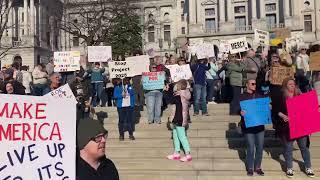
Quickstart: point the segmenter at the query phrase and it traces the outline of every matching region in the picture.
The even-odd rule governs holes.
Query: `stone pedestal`
[[[203,25],[201,24],[190,24],[189,27],[189,34],[199,34],[204,33]]]

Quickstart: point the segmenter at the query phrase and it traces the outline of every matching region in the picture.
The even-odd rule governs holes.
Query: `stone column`
[[[28,25],[28,0],[24,0],[24,35],[28,35],[29,34]]]
[[[225,21],[225,0],[219,0],[219,12],[220,20],[219,18],[220,22],[220,23],[224,23]]]
[[[284,3],[284,15],[285,17],[289,17],[290,15],[290,6],[289,1],[291,0],[285,0]]]
[[[315,1],[315,7],[316,11],[315,18],[315,24],[316,22],[315,26],[316,26],[317,37],[316,37],[319,42],[320,40],[320,21],[319,23],[320,19],[320,2],[316,0]]]
[[[264,20],[266,18],[265,7],[265,1],[264,0],[260,0],[260,19]]]
[[[252,1],[251,5],[252,11],[252,19],[255,20],[257,19],[257,13],[256,0],[252,0],[251,3]]]
[[[228,22],[234,22],[234,10],[232,5],[232,1],[231,3],[232,0],[227,0],[227,10],[228,18]]]
[[[188,23],[192,24],[196,24],[196,0],[189,0],[189,20],[190,22]]]
[[[38,20],[39,24],[38,22],[38,27],[37,27],[39,31],[37,32],[39,32],[38,36],[39,44],[37,45],[41,46],[42,40],[42,22],[43,20],[42,15],[41,0],[39,0],[38,8],[38,12],[37,17],[38,15]]]
[[[35,11],[34,0],[30,0],[30,25],[31,23],[30,33],[31,35],[35,35]]]

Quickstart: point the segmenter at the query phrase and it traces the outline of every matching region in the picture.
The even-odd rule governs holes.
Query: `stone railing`
[[[280,28],[285,28],[285,24],[284,23],[281,23],[277,24],[268,24],[270,25],[267,24],[266,26],[268,31],[275,30],[273,29]]]
[[[206,34],[214,34],[218,32],[219,32],[219,28],[211,28],[213,29],[209,28],[205,28],[204,31]]]
[[[252,31],[252,26],[250,25],[246,25],[248,26],[235,26],[235,31],[238,32],[243,32]]]

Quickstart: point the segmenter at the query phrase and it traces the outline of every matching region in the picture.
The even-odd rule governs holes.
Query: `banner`
[[[195,50],[191,50],[194,51],[196,54],[198,59],[202,59],[211,57],[215,57],[214,48],[213,44],[207,43],[201,43],[203,44],[199,44],[192,47]]]
[[[189,65],[188,64],[179,66],[179,65],[175,64],[177,65],[170,65],[166,66],[170,71],[171,79],[175,82],[177,82],[182,79],[186,79],[187,80],[192,79],[192,73]]]
[[[231,39],[233,40],[228,40],[228,42],[230,49],[230,53],[233,54],[234,54],[247,51],[249,50],[248,44],[246,38],[247,37],[241,37],[243,38]]]
[[[275,30],[275,39],[281,39],[283,41],[287,39],[285,38],[290,38],[291,36],[291,30],[288,28],[279,28]]]
[[[66,84],[62,86],[57,89],[56,89],[45,95],[43,96],[46,97],[53,97],[55,99],[68,99],[70,100],[76,104],[77,102],[77,101],[69,85],[67,84]]]
[[[313,134],[313,133],[320,132],[320,113],[318,110],[319,103],[318,102],[317,95],[315,91],[313,91],[297,96],[287,100],[287,105],[289,121],[290,134],[290,138],[293,139]]]
[[[146,72],[142,73],[142,79],[143,89],[146,90],[162,90],[164,88],[165,82],[164,84],[165,78],[165,73],[163,72]]]
[[[88,62],[108,62],[112,60],[112,50],[111,46],[88,46]]]
[[[67,51],[65,52],[54,52],[54,72],[67,72],[80,70],[80,52],[78,51]]]
[[[149,72],[149,65],[150,67],[149,57],[147,56],[136,56],[127,58],[126,57],[126,61],[116,61],[110,62],[108,63],[109,67],[109,70],[110,78],[119,78],[132,77],[138,75],[142,75],[143,72]]]
[[[291,77],[293,78],[294,76],[295,71],[294,70],[292,67],[281,66],[277,66],[275,67],[271,67],[270,77],[271,79],[271,84],[276,85],[282,85],[284,79]]]
[[[76,161],[75,155],[76,153],[76,106],[72,101],[63,99],[55,99],[31,96],[5,95],[0,95],[0,147],[1,151],[0,156],[0,179],[19,179],[32,180],[55,179],[75,179]]]
[[[310,70],[313,71],[320,71],[320,51],[316,51],[318,52],[312,52],[310,55],[310,63],[309,67],[310,65]]]
[[[270,44],[269,32],[256,29],[255,28],[254,40],[257,44],[262,45],[269,46]]]
[[[244,119],[245,125],[247,128],[262,125],[272,124],[271,113],[270,107],[271,99],[269,98],[256,98],[258,99],[254,99],[242,101],[240,102],[241,110],[245,111]]]

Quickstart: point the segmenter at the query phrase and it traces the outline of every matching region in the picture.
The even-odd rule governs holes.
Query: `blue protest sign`
[[[162,90],[164,87],[165,76],[164,72],[144,72],[142,75],[142,81],[143,89],[146,90]]]
[[[245,123],[245,125],[247,128],[262,125],[272,124],[271,116],[270,103],[271,102],[270,98],[256,98],[258,99],[245,100],[240,102],[241,110],[244,111],[245,111],[244,119]]]

